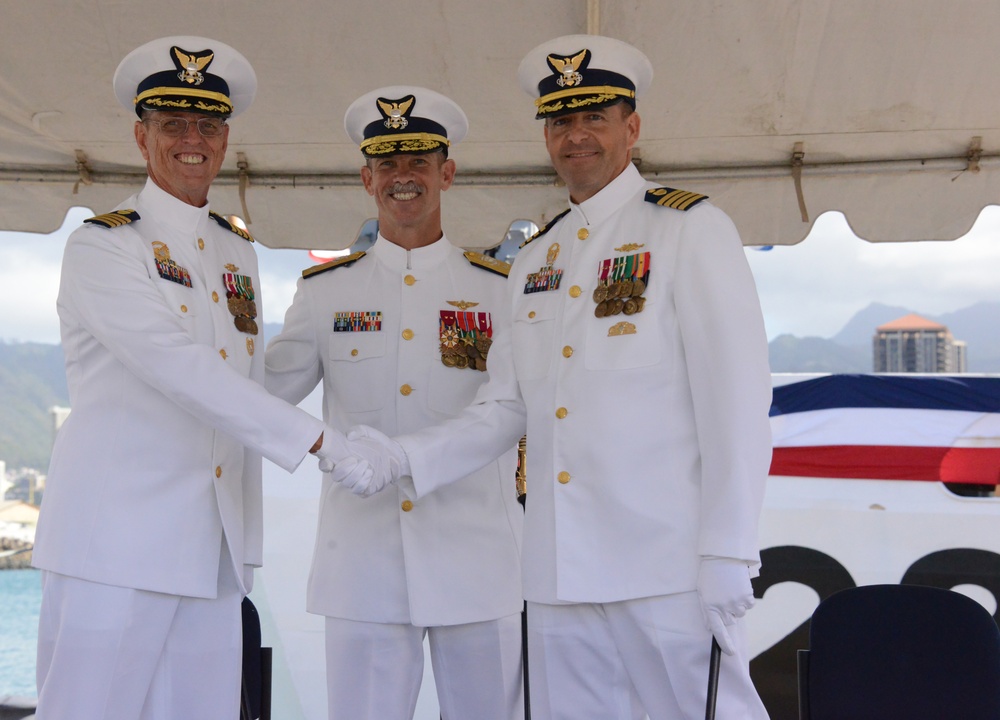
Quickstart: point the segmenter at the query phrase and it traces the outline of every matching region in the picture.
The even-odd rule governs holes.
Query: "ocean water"
[[[35,675],[35,660],[39,611],[41,599],[41,573],[37,570],[0,570],[0,696],[11,695],[36,697]]]

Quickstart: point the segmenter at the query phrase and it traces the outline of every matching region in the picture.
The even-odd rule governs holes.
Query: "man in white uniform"
[[[345,128],[366,159],[360,175],[378,210],[379,234],[373,247],[304,271],[280,335],[270,342],[266,354],[267,388],[280,397],[297,403],[323,382],[325,422],[337,429],[364,422],[390,434],[411,432],[451,417],[468,405],[486,379],[494,326],[509,324],[505,295],[507,265],[476,253],[464,253],[442,233],[440,195],[450,187],[457,168],[447,149],[466,135],[468,121],[460,108],[448,98],[425,88],[396,86],[378,89],[354,101],[345,115]],[[307,603],[308,611],[326,616],[328,699],[330,720],[403,720],[413,716],[423,668],[423,637],[428,637],[439,702],[444,720],[506,720],[523,717],[520,613],[522,606],[519,560],[523,512],[516,499],[514,437],[497,460],[468,469],[454,484],[418,499],[411,482],[400,482],[389,492],[362,499],[325,476]]]
[[[198,36],[161,38],[136,49],[121,62],[113,83],[122,106],[138,115],[133,134],[147,164],[146,186],[112,212],[87,220],[67,241],[57,302],[72,410],[55,443],[32,558],[44,572],[37,666],[39,720],[234,720],[239,712],[242,637],[240,605],[262,556],[261,455],[290,471],[310,452],[322,449],[324,423],[265,392],[259,321],[260,284],[251,236],[208,208],[207,193],[223,162],[229,130],[226,120],[248,107],[255,93],[256,79],[248,61],[230,46]],[[339,433],[327,432],[328,445],[344,439]]]
[[[754,720],[768,717],[751,682],[742,617],[753,602],[750,578],[759,562],[757,528],[770,456],[769,409],[770,385],[766,338],[756,293],[737,231],[728,217],[700,195],[646,183],[629,159],[641,127],[634,100],[651,83],[652,66],[639,50],[611,38],[577,35],[549,41],[529,53],[518,70],[522,87],[534,96],[551,161],[569,190],[570,208],[520,250],[507,285],[512,326],[494,327],[490,380],[464,414],[440,427],[398,436],[399,446],[382,439],[404,476],[411,473],[418,500],[498,451],[524,431],[522,412],[527,411],[527,501],[523,574],[528,620],[532,720],[693,719],[704,717],[712,634],[723,648],[717,716]],[[344,482],[359,492],[376,491],[388,478],[378,474],[373,484]]]

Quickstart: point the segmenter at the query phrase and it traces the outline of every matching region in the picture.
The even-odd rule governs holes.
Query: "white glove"
[[[365,465],[370,472],[358,472],[356,468],[346,466],[342,474],[340,466],[335,468],[333,480],[341,483],[355,494],[366,497],[376,493],[395,483],[403,474],[409,474],[409,462],[401,446],[383,433],[368,426],[361,425],[352,428],[347,437],[347,447],[361,465]]]
[[[748,564],[744,561],[730,558],[714,557],[703,557],[700,563],[697,584],[697,589],[706,626],[712,633],[724,653],[732,656],[735,652],[735,645],[728,629],[755,604]]]
[[[319,469],[323,472],[331,472],[337,464],[353,457],[348,447],[347,439],[344,434],[326,425],[323,432],[323,438],[321,446],[315,453],[319,461]]]
[[[372,467],[366,462],[353,454],[348,440],[342,433],[327,426],[324,430],[321,447],[315,453],[319,460],[319,468],[322,472],[326,473],[335,471],[333,480],[343,483],[349,487],[370,482],[373,471]]]

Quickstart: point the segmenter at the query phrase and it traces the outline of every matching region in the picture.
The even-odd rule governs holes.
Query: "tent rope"
[[[804,143],[800,142],[795,142],[793,149],[791,167],[802,223],[809,223],[809,217],[804,197],[802,186],[802,173],[804,154]]]

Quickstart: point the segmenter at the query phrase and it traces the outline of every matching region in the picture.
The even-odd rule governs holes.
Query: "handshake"
[[[319,469],[324,472],[332,472],[332,480],[343,485],[356,495],[367,497],[376,493],[395,483],[401,476],[410,474],[409,461],[401,446],[382,432],[368,426],[360,425],[351,429],[347,435],[328,427],[324,429],[322,445],[315,453],[319,459]]]

